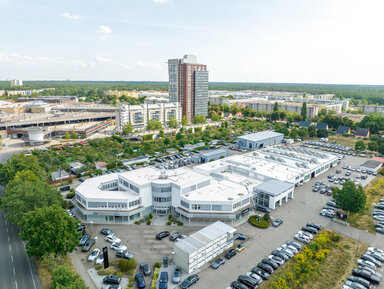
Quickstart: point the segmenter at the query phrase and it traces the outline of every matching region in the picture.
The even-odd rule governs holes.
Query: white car
[[[254,273],[250,272],[247,272],[245,275],[257,281],[258,284],[261,284],[262,282],[262,278],[258,275]]]
[[[302,242],[307,244],[310,243],[310,239],[307,236],[303,235],[296,234],[294,237],[295,240]]]
[[[282,244],[281,247],[285,249],[287,249],[291,251],[295,254],[298,253],[298,250],[294,247],[286,244]]]
[[[313,235],[307,232],[302,231],[298,231],[298,234],[300,235],[304,235],[307,236],[311,241],[313,239]]]
[[[100,250],[97,248],[96,247],[88,257],[88,261],[92,262],[96,260],[96,259],[100,253]]]
[[[104,256],[105,255],[101,254],[97,257],[96,261],[96,265],[98,265],[103,264],[104,260]]]
[[[291,251],[287,249],[281,248],[283,247],[280,247],[276,248],[277,251],[283,253],[287,255],[291,258],[294,256],[294,253]]]
[[[121,243],[112,243],[111,248],[112,249],[118,251],[122,250],[123,251],[127,250],[127,247],[122,245]]]
[[[384,216],[380,215],[375,215],[374,214],[373,219],[379,221],[384,221]]]
[[[121,243],[121,240],[117,237],[113,235],[115,234],[111,234],[106,237],[106,241],[113,243]]]
[[[356,261],[358,265],[365,266],[367,266],[373,269],[376,269],[376,265],[373,263],[367,260],[359,259]]]
[[[384,255],[384,250],[379,249],[374,247],[368,247],[368,249],[366,250],[370,251],[383,255]]]

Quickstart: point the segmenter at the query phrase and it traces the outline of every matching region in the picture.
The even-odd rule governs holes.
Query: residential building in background
[[[198,63],[196,56],[192,55],[186,55],[181,59],[168,59],[169,85],[169,96],[170,102],[180,102],[182,109],[182,115],[186,115],[191,122],[195,115],[202,115],[207,116],[208,104],[208,73],[206,65]]]
[[[116,126],[118,130],[122,130],[124,124],[129,123],[135,128],[142,128],[146,127],[148,120],[158,120],[164,125],[174,116],[178,122],[181,122],[181,108],[180,103],[176,102],[171,102],[169,103],[161,103],[151,104],[133,105],[123,104],[116,111]]]
[[[23,85],[23,81],[21,80],[14,79],[16,80],[12,80],[10,81],[10,85],[11,87],[15,87],[22,86]]]

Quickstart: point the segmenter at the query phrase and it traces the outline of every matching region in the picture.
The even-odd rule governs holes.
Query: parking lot
[[[341,164],[325,172],[302,186],[295,189],[295,198],[291,200],[271,213],[272,217],[283,219],[284,223],[280,227],[263,230],[252,226],[247,223],[237,226],[238,232],[246,235],[245,249],[230,260],[227,261],[225,265],[214,271],[207,264],[200,268],[199,276],[200,280],[196,288],[228,288],[232,280],[236,280],[238,275],[246,273],[264,258],[268,256],[272,250],[288,240],[293,240],[294,235],[305,223],[312,222],[325,226],[331,223],[330,219],[319,215],[321,208],[333,197],[311,191],[317,181],[321,181],[330,185],[328,175],[344,175],[347,170],[341,168],[344,164],[356,169],[367,160],[367,158],[348,156],[341,160]],[[165,230],[172,232],[179,231],[187,236],[201,228],[196,226],[185,226],[181,227],[173,226],[122,225],[93,225],[87,224],[87,232],[98,237],[96,246],[100,249],[106,246],[110,247],[111,243],[105,242],[105,236],[100,234],[101,228],[107,227],[114,231],[122,241],[123,245],[127,246],[129,252],[134,254],[137,264],[144,262],[153,268],[155,262],[161,262],[163,257],[167,256],[172,263],[172,243],[167,237],[160,241],[155,239],[156,233]],[[95,265],[86,261],[88,255],[78,250],[75,255],[87,270]],[[367,179],[362,181],[362,185],[368,184],[375,176],[369,175]],[[109,249],[110,260],[116,260],[115,251]],[[144,278],[147,284],[151,281],[152,275]],[[356,172],[351,172],[351,178],[355,178]],[[341,174],[336,174],[336,169],[341,169]],[[377,236],[383,240],[380,244],[384,244],[384,238]],[[381,284],[378,288],[384,288]],[[188,275],[183,275],[183,279]],[[231,153],[240,153],[235,151]]]

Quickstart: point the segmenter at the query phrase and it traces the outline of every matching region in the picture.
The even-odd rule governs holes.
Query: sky
[[[208,65],[210,81],[235,82],[325,83],[346,84],[384,84],[384,16],[384,1],[379,0],[173,0],[0,0],[0,79],[51,80],[168,81],[167,60],[171,58],[181,58],[186,54],[196,55],[200,63]]]

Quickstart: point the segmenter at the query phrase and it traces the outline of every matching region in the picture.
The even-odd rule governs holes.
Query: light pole
[[[175,252],[172,252],[172,265],[174,265],[174,256]]]
[[[90,221],[91,225],[91,232],[93,235],[93,221]]]
[[[96,235],[95,237],[95,246],[97,249],[97,241],[98,237]]]

